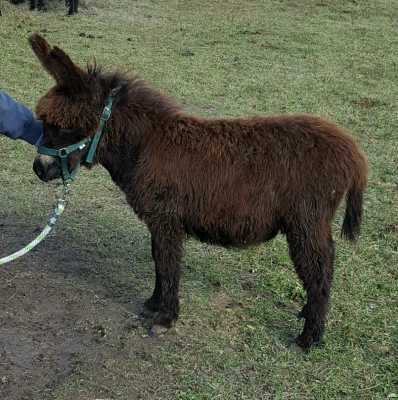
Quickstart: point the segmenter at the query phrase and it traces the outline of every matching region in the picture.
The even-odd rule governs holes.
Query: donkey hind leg
[[[69,15],[73,15],[73,14],[78,12],[78,0],[69,0],[68,4],[69,4],[68,16]]]
[[[151,229],[152,235],[152,255],[155,263],[156,273],[156,279],[155,288],[152,297],[145,302],[145,307],[147,311],[154,313],[153,324],[168,328],[177,320],[179,312],[179,300],[178,295],[180,275],[180,263],[182,255],[182,232],[178,229],[173,228],[173,224],[168,224],[167,227],[157,227],[155,230]]]
[[[294,230],[286,235],[289,245],[290,254],[294,264],[297,273],[302,282],[307,294],[307,302],[299,315],[305,319],[303,332],[296,339],[296,343],[303,348],[308,348],[313,344],[320,343],[323,335],[328,305],[333,274],[334,250],[334,243],[329,226],[321,226],[317,223],[312,226],[319,228],[312,231],[303,228]]]

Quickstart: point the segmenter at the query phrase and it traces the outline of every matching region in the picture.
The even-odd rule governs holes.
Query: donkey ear
[[[57,47],[51,48],[45,39],[37,33],[30,35],[29,41],[33,51],[43,66],[59,85],[69,88],[74,91],[81,91],[86,88],[87,74],[80,68],[74,64],[70,58],[64,51]]]

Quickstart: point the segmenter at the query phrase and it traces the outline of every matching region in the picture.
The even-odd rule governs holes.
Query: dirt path
[[[112,286],[105,283],[105,277],[98,276],[94,268],[96,261],[90,253],[84,252],[84,248],[57,233],[56,237],[51,237],[30,255],[4,267],[0,272],[0,400],[37,400],[50,399],[55,388],[60,384],[82,363],[100,364],[103,357],[111,351],[112,357],[123,357],[123,347],[122,338],[134,323],[134,316],[138,313],[142,299],[128,299],[136,293],[128,293],[128,288],[124,289],[127,293],[112,293]],[[16,244],[12,251],[32,239],[32,227],[25,222],[9,217],[0,219],[0,256],[9,254],[11,245]]]

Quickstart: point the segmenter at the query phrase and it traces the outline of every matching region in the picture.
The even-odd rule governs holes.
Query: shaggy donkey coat
[[[351,137],[335,124],[314,116],[301,115],[227,119],[206,119],[185,114],[174,102],[136,77],[115,73],[103,73],[93,66],[83,71],[58,47],[51,48],[43,38],[36,34],[30,38],[31,46],[44,67],[55,79],[57,84],[37,103],[37,115],[45,124],[44,145],[60,148],[94,134],[106,98],[113,87],[121,87],[107,130],[96,153],[95,162],[106,168],[114,181],[125,193],[128,203],[146,224],[152,236],[152,253],[156,268],[156,282],[152,297],[145,302],[145,310],[152,315],[154,324],[169,327],[179,316],[178,293],[183,242],[188,234],[212,244],[242,247],[260,244],[281,233],[286,235],[295,269],[307,292],[307,302],[300,314],[305,320],[303,331],[295,341],[304,349],[320,341],[324,328],[331,285],[335,250],[331,232],[331,223],[337,207],[345,195],[347,203],[342,233],[353,241],[359,233],[362,213],[362,197],[367,177],[367,161]],[[56,161],[37,157],[34,169],[43,180],[58,178],[61,173]],[[69,159],[72,167],[85,155],[78,152]]]

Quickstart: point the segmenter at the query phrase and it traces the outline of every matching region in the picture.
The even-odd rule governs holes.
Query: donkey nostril
[[[39,160],[35,160],[33,165],[33,169],[37,176],[42,179],[44,177],[45,173],[44,168],[42,164]]]

